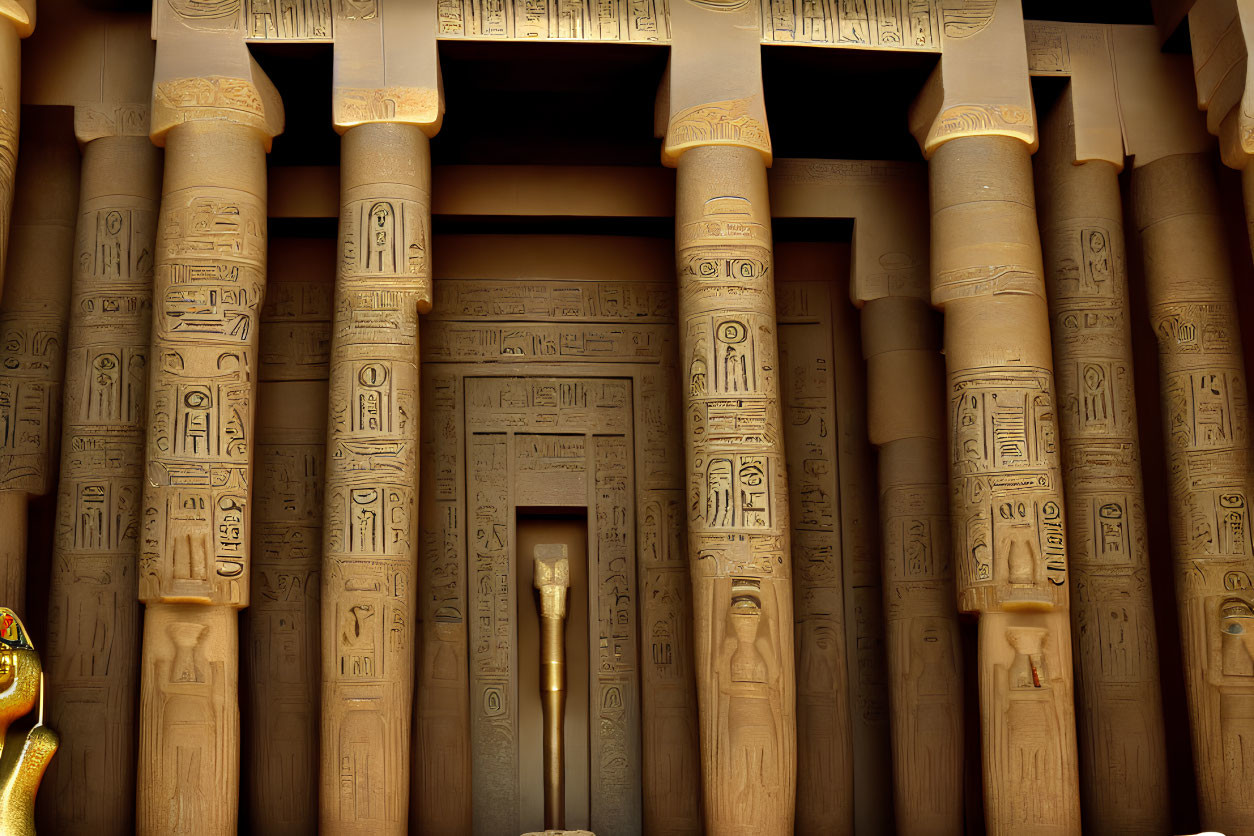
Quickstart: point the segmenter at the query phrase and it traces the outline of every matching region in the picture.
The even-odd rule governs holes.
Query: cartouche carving
[[[155,240],[162,156],[146,136],[114,135],[93,139],[84,147],[66,359],[61,466],[51,580],[47,673],[50,685],[49,714],[53,725],[66,732],[61,754],[52,765],[49,780],[57,802],[43,804],[45,828],[63,834],[133,834],[136,731],[132,709],[138,687],[139,619],[136,566],[139,553]]]
[[[1254,796],[1249,791],[1254,771],[1249,755],[1248,718],[1254,710],[1254,672],[1249,665],[1248,620],[1243,616],[1254,596],[1254,542],[1251,538],[1248,392],[1227,245],[1209,154],[1174,154],[1134,170],[1133,203],[1145,253],[1145,274],[1151,323],[1158,341],[1164,429],[1170,472],[1171,527],[1187,693],[1191,717],[1195,770],[1202,826],[1240,836],[1254,832]]]
[[[340,244],[331,356],[322,570],[322,689],[320,827],[328,833],[405,833],[408,820],[411,715],[413,694],[418,540],[417,489],[419,425],[418,316],[431,308],[429,142],[418,126],[375,122],[348,129],[342,139]]]
[[[1047,119],[1036,164],[1038,203],[1051,316],[1068,514],[1073,633],[1077,664],[1080,753],[1084,768],[1085,827],[1094,833],[1131,834],[1171,830],[1166,755],[1140,458],[1133,384],[1133,364],[1121,202],[1117,167],[1102,159],[1075,164],[1074,99],[1069,86]]]
[[[21,621],[11,609],[0,607],[0,836],[35,836],[34,814],[36,794],[48,764],[58,749],[59,735],[43,723],[44,684],[40,660]],[[11,723],[35,709],[38,703],[38,714],[35,724],[28,730],[9,733]]]
[[[986,825],[991,834],[1008,834],[1026,828],[1038,833],[1079,833],[1080,819],[1074,716],[1071,691],[1071,643],[1068,616],[1067,556],[1060,456],[1049,334],[1028,147],[1018,138],[977,136],[952,139],[935,148],[929,168],[932,206],[932,296],[945,313],[951,514],[959,610],[979,615],[979,667]],[[1032,292],[1004,292],[992,281],[980,292],[952,293],[955,275],[967,283],[981,268],[991,277],[1004,268],[991,265],[1017,265],[1018,272],[1038,277]]]
[[[29,499],[48,495],[55,485],[60,432],[61,398],[74,252],[74,227],[78,204],[79,158],[68,119],[54,111],[30,112],[21,135],[29,144],[17,177],[15,215],[8,246],[7,279],[0,307],[0,460],[0,601],[9,602],[17,613],[25,610],[27,507]]]
[[[251,80],[190,77],[155,84],[152,139],[166,148],[165,173],[157,232],[144,492],[139,565],[139,598],[145,603],[137,792],[137,832],[145,836],[186,831],[222,835],[236,830],[239,805],[238,611],[249,603],[254,422],[259,363],[259,317],[264,298],[267,237],[265,153],[283,121],[282,107],[272,86],[257,69]],[[167,78],[177,62],[170,43],[207,49],[213,38],[201,31],[158,43],[158,78]],[[179,14],[215,11],[189,0]]]

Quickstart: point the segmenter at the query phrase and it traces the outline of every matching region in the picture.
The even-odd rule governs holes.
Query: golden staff
[[[544,824],[546,829],[564,829],[564,742],[563,735],[566,692],[566,673],[564,628],[567,611],[567,593],[570,583],[570,575],[566,544],[536,544],[534,559],[534,586],[539,591],[540,611],[540,684],[544,729],[543,759],[544,779]]]

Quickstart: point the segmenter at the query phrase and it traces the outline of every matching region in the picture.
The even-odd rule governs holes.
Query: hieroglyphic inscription
[[[332,0],[245,0],[244,11],[248,37],[260,40],[331,40],[333,33]]]
[[[453,832],[466,832],[470,826],[471,754],[468,748],[471,711],[468,696],[466,511],[462,398],[460,377],[428,366],[422,376],[421,456],[419,614],[421,622],[421,653],[419,661],[415,742],[411,804],[416,807],[418,832],[433,836]]]
[[[679,160],[677,226],[680,350],[687,464],[689,548],[693,578],[705,815],[710,829],[783,834],[791,830],[796,782],[790,538],[787,487],[780,434],[779,369],[764,160],[755,149],[711,145],[687,150]]]
[[[252,533],[253,554],[246,662],[251,715],[249,798],[251,826],[273,833],[302,833],[316,827],[320,633],[319,618],[328,354],[330,340],[332,287],[327,281],[271,281],[262,315],[262,357],[257,417],[256,496]],[[321,354],[308,352],[310,342],[325,347]]]
[[[381,123],[353,127],[343,138],[339,259],[331,353],[323,559],[323,710],[321,756],[321,821],[351,828],[372,827],[391,833],[405,832],[408,808],[418,547],[417,496],[419,415],[418,316],[430,305],[429,238],[429,162],[426,139],[416,127]]]
[[[438,37],[448,37],[651,42],[666,42],[670,40],[668,0],[504,0],[438,0]]]
[[[467,441],[467,502],[470,554],[467,574],[472,593],[469,628],[469,647],[474,808],[478,811],[474,819],[476,834],[490,834],[517,829],[518,814],[517,695],[510,678],[514,623],[514,573],[510,571],[508,483],[512,470],[508,436],[504,433],[474,433]]]
[[[140,595],[144,600],[193,599],[242,607],[248,604],[247,532],[253,397],[256,383],[258,320],[264,293],[265,209],[259,200],[244,191],[194,186],[164,194],[158,233],[148,446],[148,466],[140,572]]]
[[[1147,253],[1170,253],[1169,257],[1145,259],[1150,321],[1157,337],[1164,431],[1167,446],[1172,540],[1200,812],[1208,828],[1240,833],[1254,817],[1254,797],[1247,791],[1253,780],[1254,652],[1251,648],[1254,623],[1254,540],[1251,533],[1248,387],[1219,199],[1214,188],[1209,154],[1179,154],[1136,169],[1133,184],[1134,204]]]
[[[1086,820],[1097,829],[1147,832],[1169,828],[1166,750],[1163,725],[1137,421],[1121,199],[1116,167],[1101,160],[1074,165],[1073,104],[1069,90],[1045,121],[1044,146],[1036,161],[1043,252],[1045,259],[1062,438],[1072,585],[1071,596],[1077,664],[1080,753],[1089,775],[1084,784]],[[1047,27],[1038,27],[1040,39],[1051,38]]]
[[[797,833],[812,834],[848,829],[853,823],[854,754],[851,736],[840,505],[837,465],[837,424],[830,314],[831,300],[827,284],[815,282],[778,282],[776,287],[779,324],[785,449],[789,466],[794,612],[796,626],[798,763]]]
[[[637,379],[636,434],[637,519],[640,590],[642,769],[644,787],[643,824],[645,833],[691,833],[700,827],[699,768],[691,615],[691,591],[687,564],[681,440],[672,427],[680,411],[676,377],[673,368],[643,371]],[[667,299],[673,308],[673,289]]]
[[[261,316],[264,326],[260,332],[260,379],[272,381],[325,379],[330,356],[331,338],[329,323],[332,318],[333,296],[327,283],[306,281],[281,281],[269,286]]]
[[[944,37],[965,37],[979,30],[991,20],[994,9],[993,0],[818,0],[760,0],[759,24],[763,43],[788,43],[861,48],[939,51]],[[439,37],[483,39],[546,39],[639,42],[668,42],[671,38],[668,0],[511,0],[494,3],[487,0],[441,0],[438,7]]]
[[[1050,375],[1047,369],[997,368],[950,374],[950,425],[954,430],[950,461],[955,546],[963,596],[960,609],[983,609],[998,600],[1047,602],[1051,597],[1040,588],[1045,581],[1057,587],[1065,584],[1066,572],[1063,514],[1056,463],[1059,454],[1055,413]]]
[[[135,730],[133,717],[139,645],[139,621],[135,564],[138,554],[153,271],[160,156],[145,137],[105,137],[86,146],[76,241],[66,365],[61,465],[51,587],[46,673],[49,683],[49,722],[62,733],[62,746],[49,771],[57,802],[48,806],[44,827],[62,833],[120,833],[133,828]]]

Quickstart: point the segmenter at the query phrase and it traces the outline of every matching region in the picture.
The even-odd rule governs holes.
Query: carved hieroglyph
[[[796,778],[795,693],[787,484],[784,466],[771,244],[764,160],[753,148],[713,146],[688,149],[679,160],[676,233],[681,364],[687,462],[689,545],[693,583],[696,659],[706,823],[712,835],[745,832],[780,834],[792,832]]]
[[[417,502],[419,410],[418,315],[430,309],[429,141],[417,126],[374,122],[349,129],[342,139],[340,244],[331,358],[323,548],[322,617],[321,830],[331,833],[405,833],[408,819],[409,745],[413,694],[418,533]]]
[[[296,836],[318,829],[318,751],[320,694],[320,586],[328,360],[330,353],[334,258],[332,241],[271,240],[266,301],[261,313],[260,378],[256,424],[255,498],[252,530],[251,605],[246,614],[247,635],[244,661],[250,711],[245,749],[249,766],[248,806],[250,825],[255,832]]]
[[[1046,119],[1041,150],[1036,159],[1037,193],[1053,338],[1067,505],[1074,649],[1077,655],[1079,750],[1084,768],[1085,829],[1098,834],[1136,834],[1171,830],[1166,755],[1133,380],[1133,362],[1118,168],[1103,159],[1075,164],[1074,102],[1070,86]]]
[[[237,112],[218,95],[224,89],[209,78],[162,82],[155,91],[154,138],[166,147],[166,166],[157,236],[143,520],[139,564],[139,596],[145,602],[136,830],[144,836],[189,830],[208,834],[234,832],[237,822],[239,781],[238,610],[248,604],[254,412],[258,367],[258,322],[264,291],[266,246],[265,153],[283,118],[277,95],[259,72],[253,82],[241,82],[235,93],[257,107]]]
[[[855,759],[851,721],[850,665],[847,639],[846,590],[842,556],[842,507],[838,464],[839,450],[832,315],[833,295],[828,281],[789,281],[801,273],[794,264],[797,244],[776,251],[781,281],[776,282],[783,426],[789,485],[797,682],[797,769],[796,832],[802,834],[854,833]]]
[[[74,228],[78,205],[79,157],[67,115],[45,110],[29,113],[21,135],[30,143],[17,178],[16,221],[12,224],[7,263],[7,279],[0,310],[0,555],[0,602],[21,613],[25,608],[27,500],[49,494],[55,484],[60,436],[61,393],[74,247]]]
[[[1254,541],[1251,537],[1248,392],[1227,247],[1209,154],[1174,154],[1134,170],[1133,181],[1134,216],[1142,237],[1149,311],[1158,344],[1164,428],[1169,466],[1172,536],[1187,691],[1192,723],[1194,762],[1202,827],[1240,836],[1254,832],[1254,749],[1254,578]]]
[[[47,668],[50,723],[63,733],[63,745],[49,772],[50,797],[42,801],[43,827],[53,833],[102,835],[134,833],[135,728],[133,707],[138,686],[139,626],[136,573],[140,537],[144,433],[148,382],[155,236],[162,156],[146,136],[106,136],[91,141],[84,147],[66,357],[61,466],[51,580]]]
[[[1001,835],[1027,829],[1039,833],[1079,833],[1080,817],[1072,685],[1064,506],[1048,320],[1028,146],[1016,137],[976,136],[953,139],[936,147],[929,167],[932,208],[932,300],[945,314],[951,527],[959,610],[979,614],[979,671],[986,821],[990,833]]]

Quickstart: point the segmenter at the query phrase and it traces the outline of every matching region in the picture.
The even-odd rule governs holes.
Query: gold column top
[[[546,618],[564,618],[566,613],[567,594],[570,584],[570,573],[566,544],[537,544],[535,548],[534,561],[534,587],[540,592],[541,604],[541,617]]]

